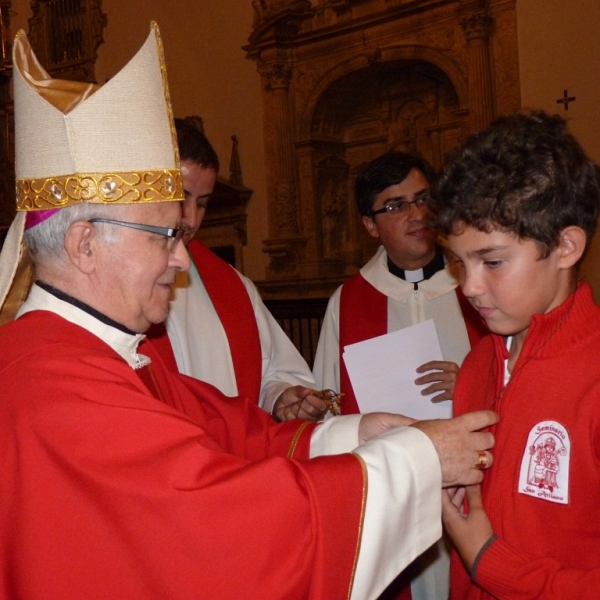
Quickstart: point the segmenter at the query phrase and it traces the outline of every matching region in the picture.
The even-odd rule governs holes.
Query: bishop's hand
[[[442,487],[477,484],[483,480],[482,469],[491,467],[493,458],[489,451],[494,445],[494,437],[492,433],[480,431],[498,422],[499,418],[496,412],[486,410],[482,410],[464,414],[456,418],[414,422],[412,426],[421,430],[430,438],[437,452],[442,470]]]

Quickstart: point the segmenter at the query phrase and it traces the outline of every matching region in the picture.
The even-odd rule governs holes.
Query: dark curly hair
[[[374,159],[363,168],[358,175],[355,184],[355,197],[359,212],[363,216],[371,216],[372,209],[377,195],[389,187],[401,183],[413,168],[420,170],[431,185],[434,178],[435,173],[431,165],[423,158],[405,153],[390,151]]]
[[[487,128],[471,136],[464,144],[449,155],[442,173],[431,189],[431,225],[447,236],[457,225],[464,224],[486,232],[499,230],[514,234],[520,238],[535,241],[540,249],[540,257],[544,258],[558,245],[560,231],[569,226],[580,226],[587,235],[587,249],[595,232],[600,204],[600,168],[589,159],[581,146],[567,130],[567,124],[559,115],[552,116],[540,111],[510,115],[499,118]]]

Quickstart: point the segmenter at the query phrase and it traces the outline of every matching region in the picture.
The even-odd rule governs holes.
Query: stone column
[[[495,115],[495,105],[492,73],[489,50],[489,41],[493,19],[486,11],[477,11],[461,18],[460,23],[466,36],[468,51],[468,74],[470,105],[470,125],[472,133],[487,126],[493,119]]]
[[[277,64],[272,66],[264,73],[273,97],[272,104],[271,126],[273,130],[275,162],[271,167],[273,176],[272,187],[272,193],[274,202],[271,206],[274,220],[276,234],[295,234],[299,232],[298,222],[297,189],[295,173],[295,161],[293,141],[293,127],[289,102],[289,87],[292,71],[290,66]]]
[[[290,95],[289,91],[292,75],[292,67],[280,61],[266,64],[260,71],[266,84],[265,125],[267,152],[267,182],[269,193],[268,205],[269,225],[269,239],[263,241],[263,251],[269,255],[271,261],[267,271],[267,279],[297,277],[301,276],[299,269],[304,260],[307,238],[303,236],[300,221],[302,217],[298,187],[295,142],[295,126],[290,105]]]

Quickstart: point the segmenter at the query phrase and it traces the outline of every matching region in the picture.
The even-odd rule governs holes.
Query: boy
[[[594,233],[600,204],[600,169],[585,154],[560,117],[535,113],[504,117],[471,138],[451,156],[432,194],[435,225],[449,238],[450,248],[460,262],[462,290],[492,331],[465,359],[454,393],[455,414],[483,407],[499,411],[501,421],[492,429],[496,437],[495,464],[482,485],[467,488],[468,515],[459,511],[466,490],[444,498],[444,522],[462,562],[454,554],[451,570],[451,599],[536,599],[597,598],[600,581],[600,522],[595,517],[600,507],[600,310],[594,303],[589,285],[577,282],[577,269]]]

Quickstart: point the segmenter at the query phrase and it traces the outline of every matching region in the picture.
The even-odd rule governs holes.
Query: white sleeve
[[[403,569],[441,537],[441,468],[437,454],[432,443],[424,433],[412,427],[401,427],[389,431],[352,450],[364,463],[367,475],[367,488],[364,518],[359,553],[351,596],[351,600],[375,600],[387,586]],[[360,414],[330,419],[315,429],[311,443],[311,457],[321,454],[334,454],[347,451],[350,445],[357,442]]]
[[[268,412],[272,411],[275,402],[281,393],[290,386],[299,385],[309,388],[314,389],[315,385],[314,379],[306,362],[291,341],[265,306],[255,285],[246,277],[238,273],[245,286],[253,307],[258,327],[262,356],[262,376],[259,406]]]
[[[339,310],[341,290],[341,285],[330,298],[322,325],[313,368],[313,373],[318,389],[332,389],[339,392],[340,388],[340,374],[339,329]]]

